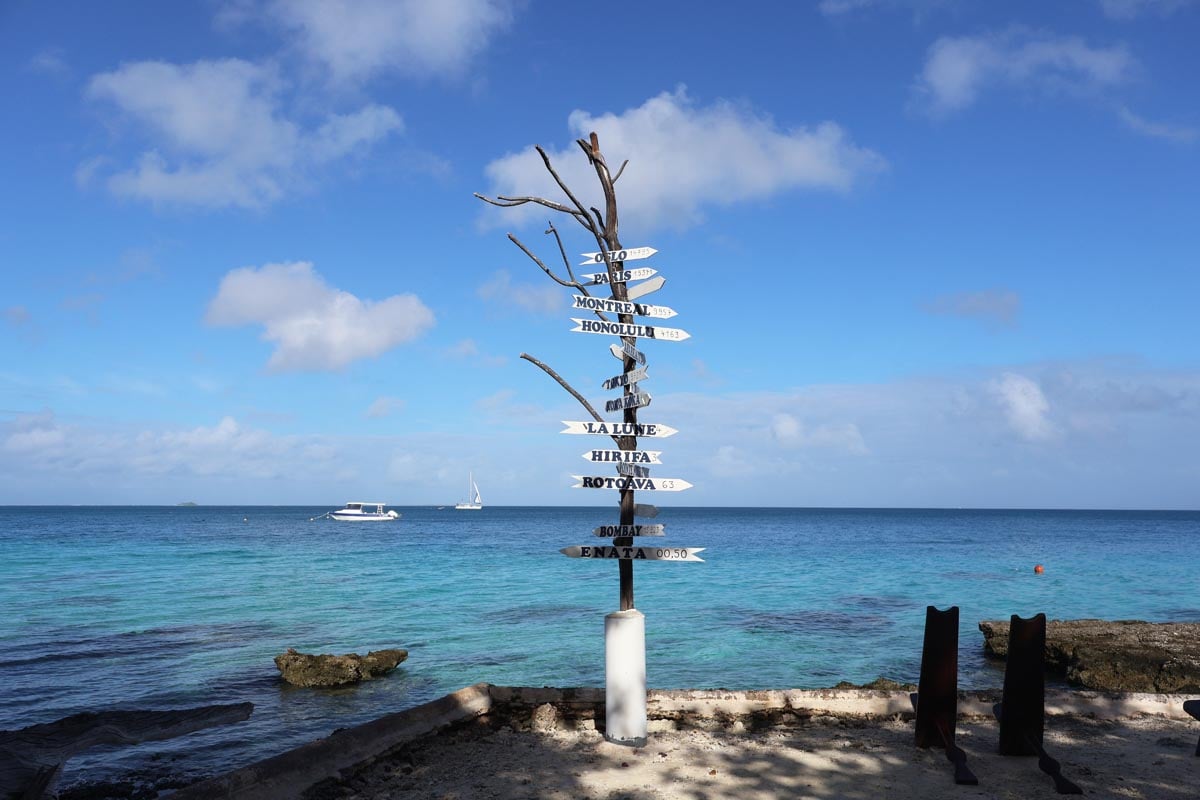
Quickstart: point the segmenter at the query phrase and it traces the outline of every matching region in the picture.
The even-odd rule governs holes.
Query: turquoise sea
[[[70,761],[64,783],[160,773],[191,777],[233,769],[361,721],[413,706],[478,681],[515,685],[603,686],[603,616],[619,607],[615,563],[565,558],[557,550],[567,545],[600,543],[590,530],[617,521],[615,508],[490,507],[478,512],[399,507],[401,521],[363,525],[310,520],[328,507],[0,507],[0,729],[13,729],[87,710],[180,707],[251,700],[256,706],[251,720],[170,741],[92,753]],[[881,677],[917,681],[925,606],[961,607],[960,685],[967,689],[1000,686],[1002,672],[983,659],[978,620],[1044,612],[1050,617],[1200,621],[1200,512],[662,508],[667,537],[644,542],[704,548],[705,563],[636,563],[636,605],[646,615],[648,683],[659,688],[814,688]],[[293,689],[280,683],[272,658],[290,646],[306,652],[349,652],[402,646],[409,660],[387,678],[340,690]]]

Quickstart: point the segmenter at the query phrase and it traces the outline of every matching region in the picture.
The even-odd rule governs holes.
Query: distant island
[[[190,501],[181,502],[176,505],[179,507],[196,507],[198,504],[194,502]]]

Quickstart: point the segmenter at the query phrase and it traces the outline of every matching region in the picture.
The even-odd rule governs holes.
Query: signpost
[[[636,392],[636,393],[624,395],[620,398],[606,401],[604,409],[608,412],[637,408],[646,407],[650,405],[652,398],[648,393],[642,392]]]
[[[639,465],[630,463],[618,463],[615,465],[618,475],[629,477],[635,477],[642,478],[649,477],[650,473],[649,467]]]
[[[602,385],[602,389],[609,390],[630,384],[634,384],[648,377],[647,371],[647,367],[643,366],[641,368],[615,376],[605,380]]]
[[[573,479],[579,481],[571,488],[609,489],[677,492],[692,488],[692,484],[682,479],[670,478],[642,478],[618,476],[585,476],[571,475]]]
[[[658,516],[658,509],[656,506],[649,504],[635,504],[634,514],[639,517],[654,518]]]
[[[620,270],[611,275],[607,272],[584,274],[580,275],[582,285],[606,285],[612,283],[624,283],[631,280],[639,280],[652,277],[658,273],[654,268],[643,267],[629,270]]]
[[[612,449],[594,449],[582,454],[584,459],[597,463],[608,463],[661,464],[660,458],[661,451],[626,450]]]
[[[609,349],[613,356],[619,360],[623,360],[627,357],[642,365],[646,365],[646,359],[645,355],[632,345],[623,341],[619,344],[614,344],[610,345]]]
[[[597,320],[570,318],[577,326],[570,331],[630,337],[656,339],[670,341],[682,341],[690,338],[690,334],[682,329],[665,327],[621,323]]]
[[[627,300],[634,301],[648,294],[650,294],[662,288],[665,283],[665,277],[657,276],[636,285],[627,287]]]
[[[573,308],[578,309],[661,318],[669,318],[678,315],[675,310],[665,306],[649,305],[617,300],[609,298],[599,298],[582,295],[573,295]]]
[[[595,546],[583,545],[560,548],[560,552],[569,557],[576,558],[673,561],[704,562],[695,555],[707,548],[701,547],[604,546]]]
[[[671,427],[656,423],[602,422],[592,421],[561,421],[568,427],[559,433],[566,434],[591,434],[613,436],[628,436],[654,438],[663,438],[671,436],[679,431]]]
[[[618,249],[608,251],[609,261],[613,263],[645,259],[655,255],[658,251],[651,247],[639,247]],[[581,253],[585,259],[580,265],[597,264],[605,264],[604,252]]]
[[[623,537],[646,536],[665,536],[664,524],[652,524],[648,525],[636,524],[634,525],[610,525],[600,526],[593,529],[593,536],[610,538]]]

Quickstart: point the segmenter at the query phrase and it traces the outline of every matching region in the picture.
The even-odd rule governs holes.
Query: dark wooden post
[[[1036,755],[1035,743],[1040,746],[1044,733],[1044,658],[1046,619],[1045,614],[1040,613],[1029,619],[1023,619],[1016,615],[1011,615],[1008,647],[1001,708],[999,742],[999,754],[1012,756]]]

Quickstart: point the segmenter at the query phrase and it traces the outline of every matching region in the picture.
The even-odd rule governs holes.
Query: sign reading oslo
[[[577,558],[677,561],[704,562],[695,555],[707,548],[701,547],[667,547],[633,546],[624,547],[583,545],[561,548],[560,552],[569,557]]]
[[[658,251],[651,247],[639,247],[608,251],[607,255],[611,262],[620,262],[645,259],[655,255]],[[604,252],[581,253],[586,260],[580,263],[584,265],[605,263]]]

